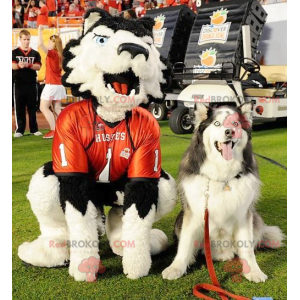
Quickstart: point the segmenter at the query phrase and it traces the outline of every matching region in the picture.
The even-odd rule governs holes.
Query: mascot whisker
[[[87,280],[85,273],[80,272],[79,265],[90,257],[94,257],[99,261],[99,252],[98,235],[106,233],[113,252],[122,257],[123,269],[128,278],[135,279],[147,275],[151,266],[151,255],[157,254],[165,250],[168,243],[167,236],[160,230],[152,228],[153,223],[172,210],[176,203],[176,191],[174,179],[161,169],[160,130],[158,123],[150,113],[140,106],[163,98],[162,86],[166,83],[165,75],[167,70],[166,64],[161,58],[153,43],[152,28],[155,22],[151,19],[145,18],[135,21],[111,16],[101,9],[92,9],[86,14],[82,36],[77,40],[71,40],[65,48],[63,65],[65,72],[63,79],[64,86],[71,87],[73,95],[82,96],[85,100],[67,106],[60,115],[57,121],[52,151],[52,161],[42,166],[32,177],[27,195],[34,213],[39,221],[41,234],[36,240],[19,246],[18,255],[25,262],[34,266],[49,267],[63,266],[69,260],[69,273],[77,281]],[[112,207],[105,220],[103,209],[104,204]],[[56,245],[63,245],[68,241],[68,251]],[[131,246],[121,247],[123,241]]]

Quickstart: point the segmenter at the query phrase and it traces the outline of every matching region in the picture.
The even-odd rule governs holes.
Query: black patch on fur
[[[128,31],[139,37],[149,36],[153,38],[152,30],[155,22],[152,18],[146,17],[142,19],[132,20],[134,19],[127,19],[120,17],[115,16],[111,16],[110,14],[105,11],[98,8],[93,8],[88,11],[85,16],[85,19],[87,19],[91,13],[95,12],[100,14],[101,16],[97,22],[86,32],[86,34],[92,31],[96,27],[103,25],[111,29],[115,32],[119,30],[123,30]]]
[[[168,180],[170,179],[170,176],[162,169],[161,168],[161,173],[160,177],[165,179]]]
[[[193,175],[199,174],[200,167],[204,162],[206,158],[206,154],[203,142],[203,134],[206,128],[213,122],[213,118],[212,109],[209,108],[207,112],[208,118],[200,124],[198,130],[195,132],[190,145],[184,154],[179,169],[179,176],[190,175],[195,174]]]
[[[58,177],[60,184],[60,200],[61,206],[64,212],[66,207],[66,201],[69,201],[75,209],[76,208],[79,212],[81,212],[84,217],[87,209],[88,201],[92,200],[92,195],[91,190],[92,192],[94,184],[92,180],[85,176],[68,176],[66,177]]]
[[[55,175],[54,171],[53,170],[53,165],[52,161],[48,162],[44,164],[44,169],[43,171],[44,177],[48,177],[50,175]]]
[[[58,179],[60,183],[60,200],[63,211],[65,211],[66,201],[68,201],[79,211],[84,215],[85,215],[89,199],[97,207],[103,212],[103,205],[114,206],[119,206],[113,203],[118,200],[116,192],[124,192],[126,183],[128,182],[127,175],[118,180],[114,182],[108,183],[99,183],[86,176],[72,176],[60,177],[59,175]]]
[[[131,181],[126,184],[125,188],[124,205],[124,212],[134,204],[135,204],[140,218],[145,218],[148,214],[153,204],[157,207],[158,197],[158,181],[154,182],[155,181]]]

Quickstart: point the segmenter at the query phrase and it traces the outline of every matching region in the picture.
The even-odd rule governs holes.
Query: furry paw
[[[174,267],[172,263],[172,265],[165,269],[162,273],[162,275],[163,279],[172,280],[178,279],[178,278],[182,277],[185,272],[186,271],[181,268],[179,268],[175,266]]]
[[[75,280],[76,281],[87,281],[87,277],[86,273],[80,272],[79,270],[79,266],[81,262],[77,263],[73,260],[70,262],[69,271],[69,275],[73,277]]]
[[[123,264],[123,271],[126,276],[127,274],[127,278],[132,279],[137,279],[148,275],[151,265],[151,260],[150,253],[141,255],[140,254],[134,255],[134,253],[124,253],[122,262]]]
[[[268,278],[269,277],[260,270],[255,270],[257,271],[250,271],[249,273],[245,274],[243,274],[245,278],[256,283],[263,282],[265,282]]]
[[[51,247],[49,243],[55,244],[54,239],[49,238],[45,238],[41,236],[39,238],[30,243],[26,242],[19,246],[18,250],[18,254],[19,258],[25,262],[35,266],[42,267],[50,267],[63,266],[66,260],[69,260],[69,254],[66,248],[61,248]]]

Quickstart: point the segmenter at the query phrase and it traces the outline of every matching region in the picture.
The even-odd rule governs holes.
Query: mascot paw
[[[254,271],[250,271],[249,273],[245,274],[243,274],[245,278],[256,283],[263,282],[265,282],[268,278],[269,277],[260,270],[256,270]]]
[[[150,253],[147,255],[132,255],[131,253],[130,257],[127,252],[123,257],[123,271],[126,276],[127,274],[127,278],[132,279],[137,279],[148,275],[151,265],[151,260]]]
[[[67,250],[60,248],[50,247],[50,242],[56,243],[55,239],[47,238],[41,236],[34,241],[30,243],[26,242],[19,246],[18,250],[18,254],[19,258],[25,262],[35,266],[44,267],[50,267],[63,266],[65,265],[65,261],[69,260],[69,255]]]
[[[82,272],[79,271],[79,266],[81,262],[82,261],[78,262],[80,263],[70,262],[69,271],[70,276],[72,276],[75,280],[76,281],[87,281],[87,277],[86,273]]]

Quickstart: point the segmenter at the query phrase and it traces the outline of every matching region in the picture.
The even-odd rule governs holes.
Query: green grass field
[[[193,299],[192,290],[193,286],[198,283],[210,283],[209,277],[203,256],[199,257],[196,264],[189,269],[187,275],[175,281],[162,280],[161,273],[172,261],[176,253],[176,247],[173,243],[172,234],[175,219],[180,209],[180,204],[168,215],[153,226],[165,231],[169,238],[170,247],[166,252],[154,257],[149,276],[136,280],[130,280],[123,274],[121,257],[115,256],[110,249],[106,236],[100,240],[100,257],[107,269],[104,274],[100,275],[96,283],[76,282],[69,276],[67,268],[57,269],[50,269],[24,266],[17,255],[18,246],[23,242],[35,240],[39,234],[39,227],[26,196],[29,182],[32,174],[45,162],[51,160],[51,140],[45,140],[40,137],[26,136],[14,140],[12,144],[13,152],[12,168],[13,196],[12,202],[13,216],[13,243],[12,247],[13,259],[13,299],[179,299]],[[241,283],[233,283],[230,274],[222,271],[225,263],[219,262],[215,263],[216,272],[222,287],[234,293],[251,298],[255,296],[271,296],[275,300],[287,299],[287,251],[286,246],[275,250],[257,250],[256,255],[257,260],[263,272],[267,274],[270,278],[264,283],[257,284],[248,282],[244,277]],[[286,234],[287,222],[286,208],[287,174],[285,170],[265,160],[258,158],[261,179],[263,183],[261,198],[257,207],[266,223],[270,225],[278,225]],[[286,166],[287,161],[286,146],[287,133],[285,126],[277,128],[273,125],[255,125],[253,136],[253,148],[256,153],[273,159]],[[160,122],[162,133],[161,141],[163,164],[163,168],[169,172],[176,178],[179,164],[183,153],[189,144],[188,134],[179,138],[170,131],[167,121]]]

